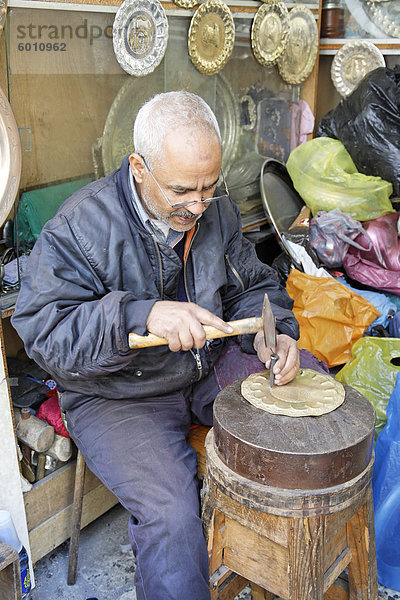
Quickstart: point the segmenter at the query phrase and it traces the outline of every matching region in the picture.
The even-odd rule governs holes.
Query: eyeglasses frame
[[[222,167],[220,172],[221,174],[226,193],[218,196],[212,197],[208,199],[203,199],[203,196],[201,196],[201,200],[195,200],[187,202],[183,202],[173,203],[170,201],[152,172],[148,165],[146,160],[143,155],[139,154],[139,155],[142,160],[147,172],[149,173],[159,189],[169,206],[175,209],[178,208],[185,208],[194,204],[201,203],[199,204],[207,205],[218,200],[229,197],[229,191],[226,182]]]

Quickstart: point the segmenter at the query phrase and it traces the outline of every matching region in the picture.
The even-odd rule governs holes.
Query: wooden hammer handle
[[[263,328],[263,322],[261,317],[252,317],[240,320],[232,321],[228,323],[234,330],[230,333],[226,333],[212,326],[203,325],[206,334],[206,339],[214,339],[238,335],[255,333]],[[168,345],[168,341],[164,338],[151,334],[143,336],[133,333],[129,333],[129,345],[131,349],[135,349],[158,346],[164,345]]]

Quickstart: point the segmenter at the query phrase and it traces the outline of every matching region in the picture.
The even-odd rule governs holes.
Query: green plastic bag
[[[300,145],[291,152],[286,165],[294,186],[314,216],[320,211],[329,211],[337,208],[351,216],[354,220],[363,221],[372,220],[394,211],[389,198],[393,191],[392,184],[378,177],[369,176],[359,173],[349,153],[340,141],[325,137],[313,139]]]
[[[352,358],[336,375],[336,379],[353,387],[366,397],[372,404],[376,412],[376,423],[375,438],[386,424],[386,408],[390,397],[394,389],[397,375],[400,371],[400,338],[362,337],[352,347]]]

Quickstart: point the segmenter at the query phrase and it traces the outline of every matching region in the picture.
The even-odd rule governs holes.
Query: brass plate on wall
[[[400,38],[400,4],[398,0],[389,0],[385,1],[373,0],[366,0],[365,7],[367,13],[371,19],[383,32],[392,37],[396,38]]]
[[[122,159],[133,151],[133,126],[136,115],[142,104],[157,93],[164,91],[164,78],[162,69],[157,69],[144,79],[130,78],[122,85],[112,104],[106,119],[102,137],[95,144],[94,153],[94,166],[97,177],[107,174],[120,167]],[[240,130],[240,118],[238,104],[233,90],[228,80],[222,73],[217,73],[216,81],[215,113],[220,127],[223,153],[222,165],[225,172],[227,172],[235,156],[239,142]]]
[[[125,0],[118,10],[113,24],[113,42],[115,55],[120,65],[127,73],[139,77],[151,73],[161,61],[165,53],[168,39],[168,22],[165,11],[159,0]]]
[[[228,6],[221,0],[206,0],[196,11],[191,21],[188,36],[188,48],[190,57],[195,67],[202,73],[209,75],[215,74],[223,68],[227,62],[232,52],[234,43],[235,29],[233,18]]]
[[[0,227],[4,224],[16,198],[18,191],[21,174],[22,163],[21,146],[18,128],[12,109],[4,92],[0,88]]]
[[[275,63],[277,59],[283,52],[286,46],[288,30],[288,11],[284,3],[279,0],[265,0],[264,4],[260,6],[253,21],[251,32],[251,42],[254,55],[258,62],[264,66],[268,66]]]
[[[363,40],[355,40],[344,44],[334,57],[331,67],[331,79],[338,93],[344,97],[348,96],[358,85],[365,75],[376,68],[385,66],[385,61],[383,56],[379,49],[371,42]]]
[[[183,8],[192,8],[198,4],[199,4],[199,0],[174,0],[175,4]]]
[[[283,415],[292,417],[317,416],[329,413],[336,409],[345,401],[345,391],[342,384],[329,376],[310,369],[301,369],[293,381],[283,386],[269,386],[269,372],[267,371],[251,375],[241,383],[241,392],[244,398],[250,402],[255,407],[273,414]]]
[[[283,80],[290,84],[295,85],[299,84],[306,80],[311,73],[317,57],[318,49],[318,30],[314,15],[307,7],[301,6],[297,6],[290,10],[288,18],[289,28],[286,47],[283,53],[278,59],[278,67]]]

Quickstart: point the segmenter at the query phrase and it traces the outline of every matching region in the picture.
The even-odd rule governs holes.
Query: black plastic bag
[[[319,123],[316,132],[316,137],[328,137],[335,138],[341,141],[349,153],[359,171],[366,175],[378,176],[393,184],[394,193],[400,197],[400,64],[393,69],[382,67],[375,69],[366,75],[355,90],[346,98],[341,100],[338,106],[326,114]]]

